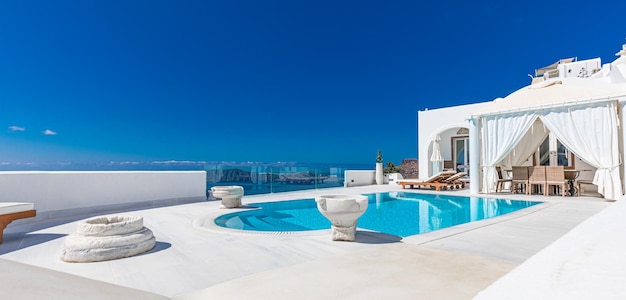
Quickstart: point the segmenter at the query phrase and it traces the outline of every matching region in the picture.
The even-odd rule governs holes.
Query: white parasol
[[[431,160],[433,169],[433,174],[435,174],[441,171],[442,171],[442,166],[443,160],[440,149],[440,144],[441,138],[439,135],[435,135],[437,136],[433,139],[433,147],[432,145],[433,151],[430,160]]]

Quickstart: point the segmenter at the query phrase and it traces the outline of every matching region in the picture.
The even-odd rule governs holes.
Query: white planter
[[[383,163],[376,163],[376,165],[375,180],[377,185],[381,185],[384,184],[384,176],[383,167]]]
[[[221,199],[222,204],[221,208],[237,208],[242,206],[241,202],[241,198],[243,197],[244,192],[243,187],[239,186],[215,186],[211,188],[211,193],[213,197]]]
[[[315,198],[318,209],[332,224],[332,239],[335,241],[354,241],[356,232],[357,220],[367,209],[368,205],[368,199],[366,196],[358,195],[327,195],[325,196],[320,196]]]

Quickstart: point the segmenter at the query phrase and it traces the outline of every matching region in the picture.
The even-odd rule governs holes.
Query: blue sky
[[[320,163],[374,163],[377,150],[382,150],[386,162],[417,157],[417,110],[494,100],[530,83],[527,74],[560,58],[577,56],[581,59],[599,57],[606,63],[612,61],[626,38],[622,19],[626,2],[593,1],[593,6],[581,1],[491,1],[281,1],[1,1],[0,6],[0,162],[92,162],[174,160],[213,161],[290,161]]]

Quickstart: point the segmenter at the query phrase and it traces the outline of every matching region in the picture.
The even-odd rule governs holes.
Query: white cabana
[[[529,155],[545,135],[537,127],[537,119],[551,132],[574,154],[587,163],[597,168],[593,182],[598,186],[598,190],[605,198],[616,200],[622,196],[622,188],[620,172],[620,133],[618,113],[618,100],[626,100],[626,89],[620,86],[600,83],[590,87],[588,79],[568,78],[544,82],[523,88],[502,99],[495,100],[490,106],[472,114],[472,119],[477,120],[482,174],[482,192],[488,193],[494,192],[497,180],[496,166],[511,154],[520,142],[525,141],[519,151]],[[518,159],[509,163],[519,163]]]

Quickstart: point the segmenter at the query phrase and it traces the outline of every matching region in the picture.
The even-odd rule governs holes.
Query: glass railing
[[[359,167],[345,167],[325,166],[321,167],[287,166],[266,166],[260,165],[256,166],[234,165],[209,165],[204,168],[207,173],[207,192],[213,186],[236,185],[244,187],[244,195],[250,195],[283,192],[336,187],[344,187],[344,171],[348,169],[359,169]]]

